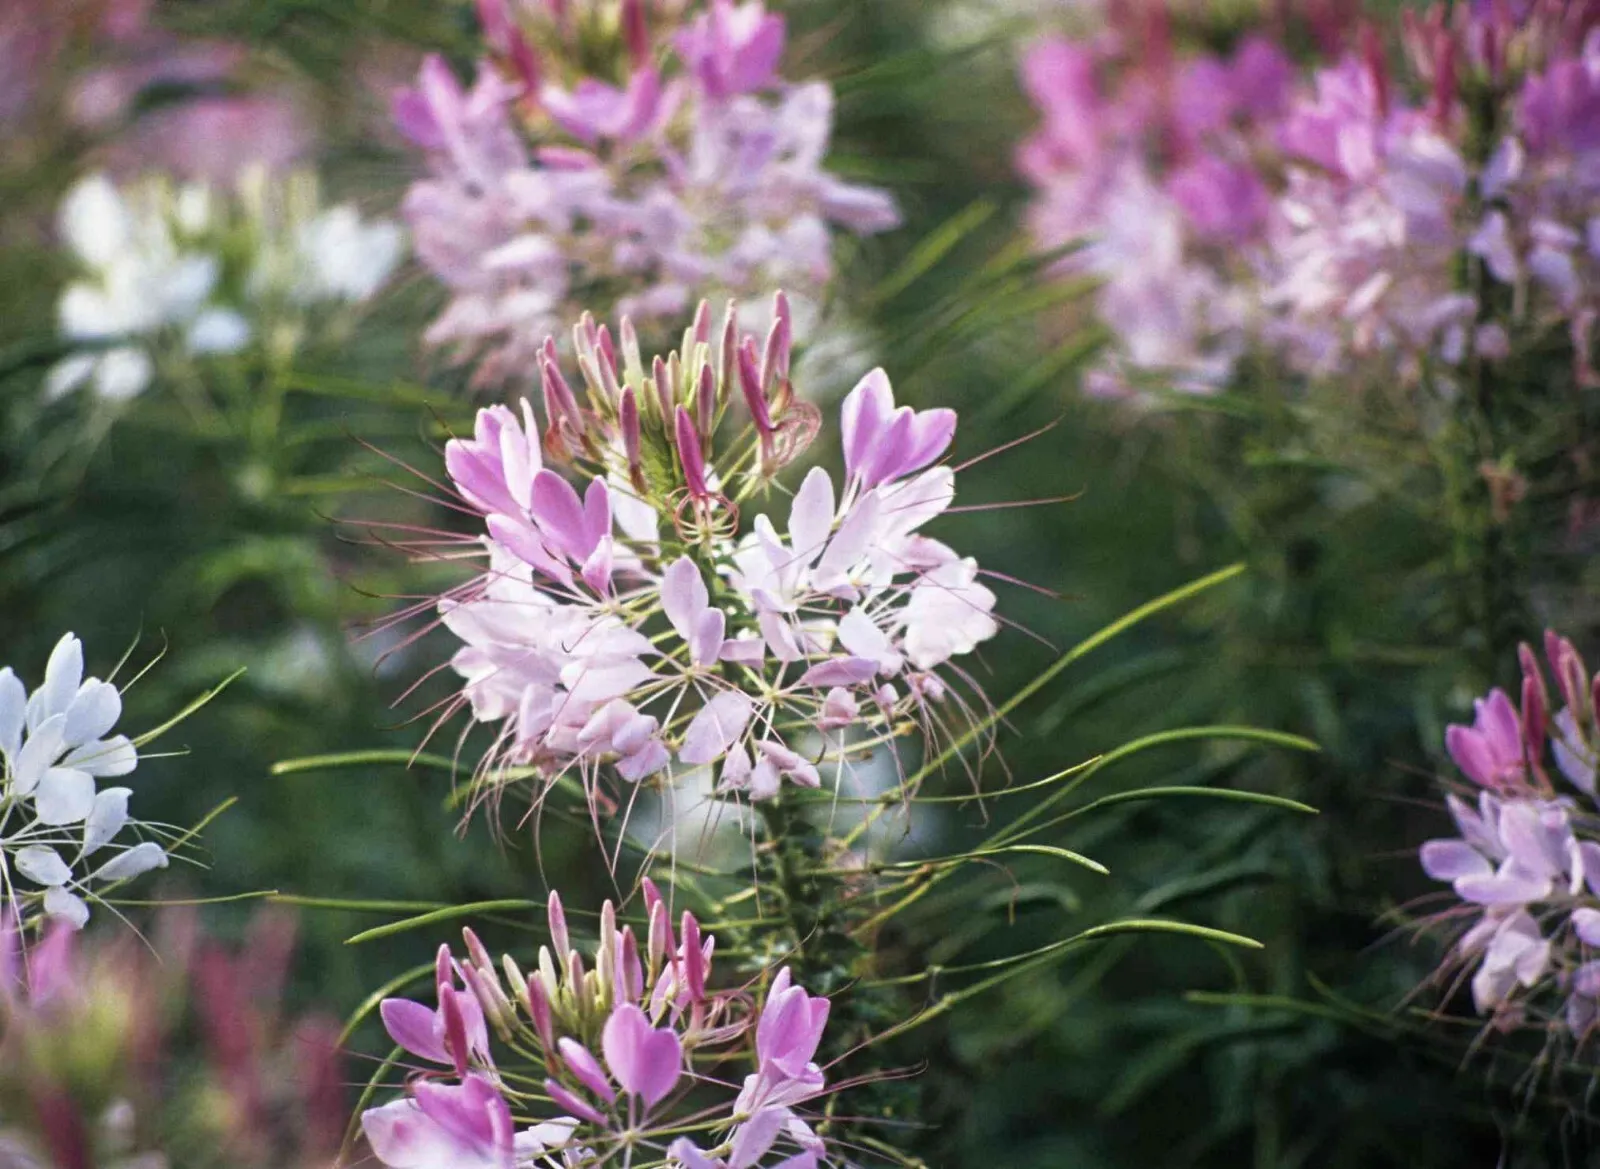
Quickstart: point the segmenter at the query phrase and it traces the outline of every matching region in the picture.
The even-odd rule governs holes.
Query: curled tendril
[[[721,492],[698,496],[686,490],[680,490],[672,495],[674,528],[682,541],[691,545],[719,539],[731,539],[738,535],[739,508],[733,501]]]
[[[787,409],[783,418],[774,428],[767,472],[772,473],[797,459],[808,449],[819,433],[823,420],[820,408],[809,402],[796,400]]]

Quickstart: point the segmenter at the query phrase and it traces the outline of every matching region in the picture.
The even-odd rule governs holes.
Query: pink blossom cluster
[[[228,183],[250,162],[282,167],[305,155],[312,133],[290,95],[283,92],[250,92],[245,89],[248,56],[241,44],[186,38],[163,29],[153,18],[151,0],[75,0],[58,4],[10,3],[0,10],[0,142],[14,143],[25,137],[48,139],[66,130],[108,141],[98,162],[117,174],[157,168],[188,179]],[[180,94],[141,111],[147,95],[165,88]]]
[[[1247,339],[1252,307],[1248,294],[1252,270],[1240,260],[1264,239],[1273,195],[1261,159],[1289,100],[1294,71],[1286,54],[1264,36],[1250,37],[1229,54],[1176,54],[1162,5],[1147,5],[1145,21],[1116,23],[1093,39],[1048,38],[1031,48],[1023,63],[1024,84],[1044,121],[1019,150],[1017,166],[1038,192],[1031,214],[1032,230],[1041,249],[1054,250],[1085,242],[1087,247],[1056,262],[1063,274],[1089,273],[1101,280],[1095,314],[1114,336],[1105,356],[1084,382],[1091,394],[1122,397],[1134,393],[1139,384],[1171,380],[1184,392],[1210,393],[1226,382]]]
[[[1600,7],[1589,0],[1496,1],[1409,13],[1390,44],[1375,26],[1366,26],[1343,56],[1303,74],[1267,39],[1246,39],[1230,57],[1173,58],[1163,36],[1145,36],[1137,65],[1115,72],[1121,36],[1085,42],[1047,41],[1028,54],[1023,75],[1045,123],[1019,156],[1022,171],[1039,189],[1033,228],[1044,249],[1089,240],[1089,248],[1061,264],[1103,276],[1096,315],[1115,337],[1107,358],[1085,383],[1091,392],[1122,393],[1136,371],[1184,391],[1208,391],[1227,382],[1237,355],[1254,346],[1310,379],[1359,374],[1412,381],[1427,367],[1449,370],[1477,361],[1495,363],[1565,332],[1580,383],[1592,384],[1600,266]]]
[[[1314,89],[1296,102],[1281,131],[1289,161],[1272,242],[1266,299],[1273,311],[1267,339],[1304,373],[1326,377],[1374,359],[1410,378],[1429,360],[1454,367],[1475,359],[1496,362],[1554,330],[1569,330],[1579,376],[1591,381],[1592,330],[1600,287],[1600,135],[1600,7],[1586,3],[1535,3],[1519,14],[1508,4],[1458,6],[1453,21],[1440,10],[1406,24],[1411,75],[1393,76],[1375,40],[1314,77]]]
[[[314,1016],[290,1019],[280,1006],[295,935],[293,920],[278,912],[257,915],[244,946],[231,949],[203,935],[193,914],[176,909],[163,915],[149,941],[129,935],[106,944],[62,921],[49,922],[41,932],[16,926],[16,918],[0,910],[0,1165],[165,1165],[164,1153],[201,1148],[240,1169],[325,1168],[338,1155],[347,1121],[338,1021]],[[203,1062],[205,1075],[196,1081],[193,1063],[171,1058],[179,1036]]]
[[[1539,1011],[1581,1043],[1600,1021],[1600,835],[1596,829],[1596,768],[1600,758],[1600,727],[1596,714],[1600,691],[1570,640],[1546,633],[1546,655],[1557,684],[1553,696],[1531,648],[1521,647],[1523,678],[1520,706],[1498,688],[1477,702],[1474,724],[1447,728],[1446,745],[1453,760],[1478,793],[1475,801],[1446,796],[1460,837],[1429,841],[1421,847],[1421,862],[1430,878],[1450,882],[1461,904],[1436,917],[1457,932],[1444,973],[1469,972],[1475,1007],[1503,1026],[1514,1026]]]
[[[816,1168],[827,1147],[798,1109],[828,1093],[825,1075],[814,1059],[829,1015],[829,1000],[809,994],[781,969],[760,994],[711,988],[715,941],[686,910],[675,932],[669,909],[651,881],[642,886],[647,916],[642,944],[630,924],[619,928],[613,904],[604,903],[591,965],[572,944],[560,895],[549,897],[550,945],[539,948],[538,969],[525,974],[509,954],[497,965],[471,930],[464,931],[467,957],[457,960],[446,945],[437,954],[435,1006],[392,997],[381,1004],[382,1019],[394,1043],[426,1066],[411,1078],[404,1097],[365,1112],[362,1127],[379,1161],[396,1169],[433,1169],[439,1165],[506,1168],[664,1162],[679,1169]],[[714,1097],[737,1062],[752,1066],[734,1099]],[[533,1066],[500,1067],[490,1032]],[[513,1115],[549,1117],[519,1129]]]
[[[780,490],[779,474],[817,434],[821,416],[789,382],[791,325],[787,300],[779,293],[765,340],[743,333],[732,303],[719,330],[703,302],[677,351],[644,363],[633,325],[624,317],[618,339],[586,315],[573,333],[585,394],[581,401],[560,369],[553,339],[540,349],[545,425],[528,402],[480,410],[474,437],[449,441],[444,460],[460,507],[483,523],[464,551],[485,561],[483,572],[438,601],[441,620],[463,643],[451,664],[465,685],[444,716],[463,706],[496,733],[481,774],[489,782],[530,767],[549,784],[570,773],[599,798],[603,773],[630,784],[679,771],[715,767],[719,793],[735,799],[772,799],[784,781],[810,789],[846,774],[854,758],[919,725],[930,738],[978,723],[981,693],[955,661],[995,634],[994,595],[980,580],[977,563],[921,531],[955,499],[954,470],[940,462],[957,430],[954,411],[898,406],[883,370],[866,375],[842,404],[843,477],[814,466],[792,494],[785,517],[762,512],[746,525],[749,504]]]
[[[427,332],[427,341],[476,362],[475,384],[490,385],[532,377],[543,339],[576,314],[575,305],[607,303],[646,325],[683,315],[701,295],[749,295],[781,285],[819,295],[831,276],[832,227],[872,234],[899,222],[894,202],[883,190],[843,182],[823,169],[832,127],[832,90],[822,81],[788,84],[778,73],[786,38],[785,21],[755,0],[686,3],[637,0],[478,0],[487,53],[467,89],[438,56],[425,61],[416,87],[399,93],[395,111],[400,128],[427,156],[432,173],[409,191],[404,205],[420,260],[450,291],[449,303]]]

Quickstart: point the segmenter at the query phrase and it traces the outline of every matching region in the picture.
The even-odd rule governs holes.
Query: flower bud
[[[557,955],[564,957],[571,949],[566,919],[563,906],[558,892],[552,890],[547,901],[547,912],[553,947]]]
[[[718,378],[724,385],[733,377],[736,368],[739,337],[736,302],[730,299],[727,304],[723,323],[719,353]]]
[[[623,357],[623,372],[625,380],[636,384],[643,381],[645,374],[637,332],[630,318],[624,315],[620,323],[620,338]]]
[[[698,923],[691,912],[686,910],[683,915],[681,923],[683,981],[690,1003],[698,1003],[704,1001],[706,986],[706,965]]]
[[[1536,678],[1524,677],[1521,698],[1521,720],[1527,757],[1536,768],[1542,768],[1544,756],[1547,728],[1547,712],[1544,701],[1543,689]]]
[[[695,402],[695,408],[698,418],[699,433],[703,442],[709,447],[716,428],[717,410],[717,402],[716,383],[713,372],[708,365],[702,365]]]
[[[645,68],[651,63],[652,55],[648,27],[641,0],[622,0],[621,22],[624,39],[635,68]]]
[[[641,462],[641,428],[637,396],[633,387],[627,387],[623,392],[619,412],[619,422],[625,455],[628,463],[630,481],[635,489],[642,496],[647,490]]]
[[[439,998],[439,1009],[445,1025],[445,1044],[454,1064],[458,1076],[464,1076],[468,1069],[468,1058],[469,1050],[464,1015],[460,1006],[459,993],[453,986],[441,987]]]
[[[642,997],[644,985],[644,974],[633,929],[630,925],[621,931],[621,942],[614,981],[616,986],[616,997],[618,1001],[636,1002]]]
[[[650,915],[647,953],[649,978],[653,983],[672,949],[671,927],[667,908],[663,902],[658,899],[651,908]]]
[[[704,455],[693,420],[687,410],[680,406],[676,410],[675,428],[679,460],[690,495],[696,499],[705,499],[711,496],[706,480]]]

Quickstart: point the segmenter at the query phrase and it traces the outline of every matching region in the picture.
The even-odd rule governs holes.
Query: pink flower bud
[[[624,389],[619,410],[619,422],[625,455],[628,460],[630,479],[636,490],[642,494],[645,490],[641,460],[641,430],[638,404],[635,390],[631,386]]]
[[[623,0],[621,24],[623,28],[623,34],[635,68],[642,68],[650,64],[652,57],[650,38],[646,19],[641,0]]]
[[[554,1037],[551,1008],[548,994],[542,980],[536,977],[526,982],[526,997],[523,1004],[546,1052],[554,1049]]]
[[[1542,687],[1533,679],[1525,678],[1523,682],[1521,708],[1521,719],[1528,759],[1537,767],[1542,766],[1548,725],[1548,720]]]
[[[683,978],[690,1002],[698,1003],[704,1000],[706,987],[706,965],[702,945],[701,933],[697,921],[691,912],[685,910],[681,923]]]
[[[696,343],[710,344],[711,339],[711,329],[710,306],[708,300],[702,299],[696,309],[690,331],[691,338]]]
[[[715,376],[707,363],[701,367],[695,404],[701,439],[709,446],[716,427],[717,401]]]
[[[441,987],[439,998],[439,1010],[443,1020],[447,1050],[452,1059],[458,1076],[464,1076],[468,1069],[468,1055],[469,1051],[466,1023],[458,992],[451,986]]]
[[[676,413],[675,427],[678,455],[690,496],[696,499],[707,499],[711,494],[706,479],[704,457],[693,419],[687,410],[679,406]]]
[[[768,334],[763,354],[760,373],[761,385],[764,393],[771,393],[777,384],[788,379],[792,338],[792,324],[790,320],[787,299],[780,291],[775,297],[774,320]]]
[[[740,386],[756,428],[763,441],[763,450],[774,429],[765,395],[762,388],[762,379],[757,365],[753,345],[749,345],[739,348],[737,359]]]
[[[726,306],[721,335],[718,372],[719,379],[725,383],[733,376],[736,367],[738,342],[739,338],[736,302],[730,299]]]
[[[639,955],[637,942],[631,926],[622,929],[615,979],[617,997],[627,1001],[637,1001],[643,994],[644,974]]]
[[[657,900],[651,909],[647,952],[649,977],[653,981],[672,950],[671,927],[666,906],[663,902]]]
[[[564,910],[558,891],[552,890],[548,898],[547,911],[553,947],[558,957],[563,960],[571,948]]]

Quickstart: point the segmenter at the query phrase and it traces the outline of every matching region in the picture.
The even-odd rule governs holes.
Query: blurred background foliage
[[[1404,507],[1407,468],[1374,452],[1397,478],[1388,491],[1294,449],[1283,395],[1265,368],[1230,398],[1140,421],[1076,395],[1075,376],[1099,340],[1071,309],[1083,288],[1043,282],[1019,230],[1022,192],[1010,151],[1032,119],[1015,83],[1018,46],[1040,6],[999,0],[792,0],[793,72],[828,76],[838,88],[836,170],[892,188],[907,214],[900,231],[844,247],[840,295],[861,332],[840,368],[884,364],[908,401],[959,407],[958,460],[1050,426],[966,477],[963,503],[1026,502],[1073,493],[1071,502],[962,514],[948,521],[949,540],[982,562],[1047,590],[1004,589],[1004,611],[1022,626],[983,653],[988,693],[1002,700],[1078,641],[1138,604],[1236,560],[1243,576],[1146,623],[1075,664],[1015,712],[1001,739],[1006,770],[1022,784],[1154,731],[1242,722],[1314,737],[1316,756],[1225,742],[1171,744],[1107,769],[1088,793],[1203,782],[1290,796],[1322,810],[1315,819],[1264,808],[1169,801],[1127,804],[1048,836],[1111,867],[1114,885],[1045,857],[1018,860],[930,897],[894,923],[889,949],[908,972],[1030,950],[1113,916],[1172,913],[1261,939],[1264,949],[1242,955],[1183,939],[1120,940],[1042,964],[898,1043],[895,1057],[922,1070],[923,1128],[908,1139],[930,1166],[1432,1166],[1583,1163],[1585,1123],[1572,1101],[1504,1090],[1465,1046],[1417,1038],[1408,1008],[1437,1006],[1438,990],[1418,989],[1438,956],[1384,916],[1427,888],[1411,849],[1445,822],[1431,783],[1443,730],[1511,659],[1465,631],[1452,602],[1449,539],[1426,509]],[[423,740],[422,702],[400,696],[448,647],[408,644],[363,625],[443,582],[383,547],[366,520],[439,523],[401,463],[432,473],[443,437],[470,424],[460,376],[429,359],[416,339],[438,300],[424,280],[402,280],[344,345],[302,354],[285,378],[282,429],[259,450],[206,441],[151,393],[106,427],[64,402],[40,405],[40,375],[56,355],[49,310],[65,270],[51,239],[52,208],[97,144],[64,136],[6,149],[0,257],[0,638],[8,663],[35,675],[60,631],[75,630],[104,667],[128,644],[162,662],[129,694],[130,725],[152,724],[241,665],[247,672],[180,732],[184,752],[140,768],[143,814],[182,825],[237,797],[205,835],[209,868],[174,873],[166,891],[218,896],[252,892],[428,905],[538,897],[558,881],[571,906],[598,902],[611,883],[583,828],[547,820],[537,852],[528,829],[460,822],[447,774],[394,762],[273,774],[276,760],[371,748],[403,752]],[[385,128],[384,95],[428,48],[471,59],[471,6],[420,0],[166,0],[154,14],[170,30],[248,43],[260,69],[294,79],[320,130],[315,159],[329,189],[371,211],[391,211],[415,167]],[[350,935],[407,911],[304,910],[295,996],[341,1013],[432,952],[428,930],[347,946]],[[1004,801],[943,806],[929,848],[947,853],[1021,810]],[[1244,0],[1217,1],[1219,38],[1253,18]],[[246,907],[214,908],[221,932],[242,930]],[[1580,593],[1588,580],[1547,577],[1561,597]],[[933,794],[959,794],[964,777],[953,773]]]

